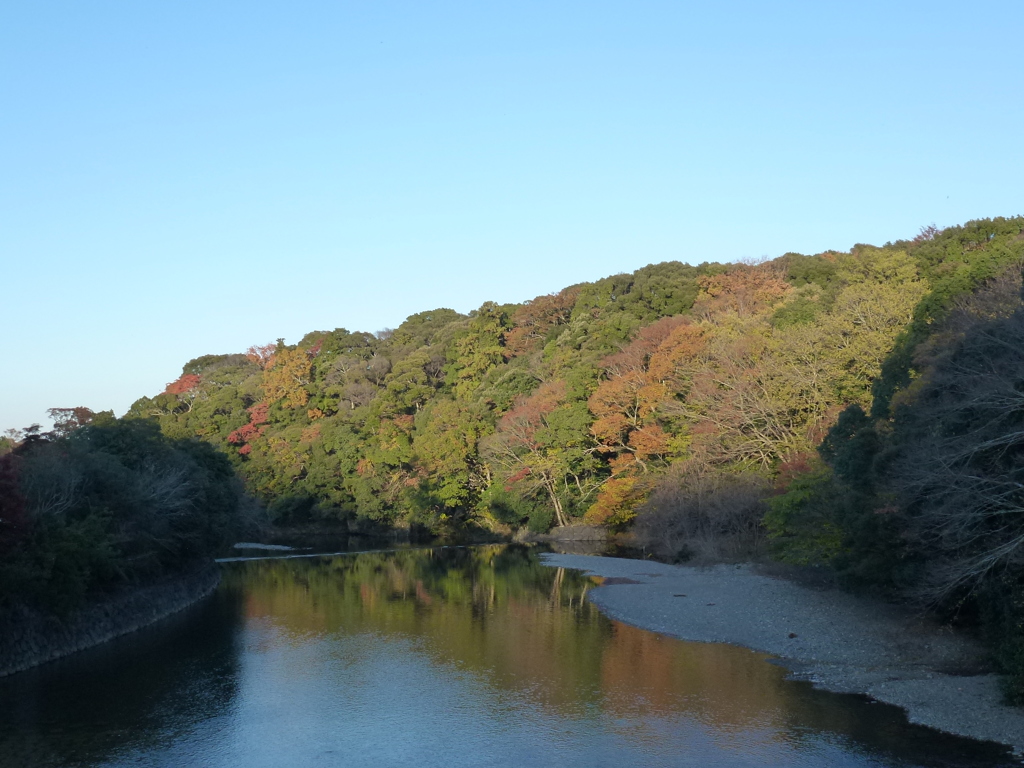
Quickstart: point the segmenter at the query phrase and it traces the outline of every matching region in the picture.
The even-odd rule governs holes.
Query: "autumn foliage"
[[[268,344],[266,345],[256,345],[249,347],[246,353],[246,357],[253,363],[257,365],[261,370],[265,370],[273,364],[275,352],[277,348],[277,344]]]
[[[162,395],[139,404],[138,415],[158,419],[168,433],[230,446],[253,490],[271,503],[281,497],[305,499],[303,506],[356,525],[421,524],[438,532],[478,526],[499,530],[569,524],[581,519],[623,529],[640,518],[676,466],[685,465],[695,478],[763,476],[767,487],[792,488],[839,415],[852,404],[868,410],[891,353],[928,304],[932,286],[954,279],[961,289],[1023,249],[1010,220],[977,226],[1002,228],[992,238],[951,228],[892,245],[808,256],[792,253],[765,263],[657,264],[511,305],[488,302],[466,315],[442,308],[416,313],[398,327],[373,334],[338,329],[312,332],[298,342],[254,345],[243,355],[206,356],[192,361]]]
[[[165,391],[169,394],[176,395],[183,395],[197,390],[200,386],[202,381],[201,376],[194,374],[184,374],[176,380],[168,384]]]
[[[66,408],[48,408],[48,413],[54,424],[54,431],[57,435],[66,436],[78,429],[92,422],[96,415],[92,410],[86,407],[79,406]]]
[[[266,364],[264,370],[263,387],[266,398],[270,403],[282,401],[286,408],[303,408],[309,402],[309,393],[306,388],[310,381],[315,353],[308,350],[279,347]]]
[[[249,416],[249,422],[243,426],[229,433],[226,440],[230,444],[239,446],[240,455],[248,455],[252,449],[250,442],[264,435],[265,429],[263,425],[267,423],[270,405],[264,401],[257,403],[246,409]]]
[[[556,328],[567,323],[571,317],[573,306],[580,292],[578,288],[568,288],[556,294],[538,297],[521,305],[512,316],[513,327],[504,334],[505,357],[510,358],[525,354],[538,348],[544,339]]]

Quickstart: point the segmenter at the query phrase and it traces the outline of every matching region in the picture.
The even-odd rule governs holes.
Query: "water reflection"
[[[209,765],[214,766],[311,765],[830,765],[1007,765],[1006,752],[908,725],[898,710],[784,681],[784,672],[751,652],[727,646],[678,642],[605,619],[585,598],[595,582],[577,572],[543,567],[526,547],[508,546],[369,553],[321,559],[263,560],[226,564],[224,582],[215,599],[171,625],[0,683],[0,765]]]

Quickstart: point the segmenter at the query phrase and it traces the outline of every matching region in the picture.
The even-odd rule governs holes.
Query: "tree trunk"
[[[555,511],[557,526],[562,527],[569,525],[564,514],[560,500],[557,496],[555,487],[553,481],[549,478],[545,478],[544,485],[549,494],[550,499]]]

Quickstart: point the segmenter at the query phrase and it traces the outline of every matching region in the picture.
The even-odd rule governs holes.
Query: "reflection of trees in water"
[[[323,561],[283,560],[240,563],[225,574],[226,583],[245,585],[247,616],[263,619],[296,636],[336,632],[394,634],[430,639],[429,650],[442,662],[457,660],[471,669],[487,671],[498,685],[506,686],[525,675],[541,685],[535,694],[553,702],[576,699],[575,689],[592,690],[597,667],[590,662],[610,628],[583,597],[593,582],[577,573],[546,568],[523,546],[410,550],[391,553],[369,553]]]
[[[744,731],[746,740],[794,744],[820,739],[820,731],[853,738],[873,752],[922,764],[948,765],[948,755],[959,755],[963,763],[989,764],[1003,752],[906,724],[903,714],[893,708],[813,690],[810,685],[787,682],[782,668],[765,663],[763,655],[723,644],[683,643],[604,618],[584,597],[595,582],[576,571],[543,566],[529,548],[511,545],[359,554],[326,560],[269,560],[238,563],[224,575],[227,583],[245,591],[245,613],[297,639],[330,633],[400,635],[428,640],[421,647],[440,663],[455,664],[497,689],[510,691],[563,716],[580,717],[599,710],[614,720],[629,720],[623,736],[630,739],[658,739],[655,720],[690,717],[724,734]]]
[[[240,626],[238,595],[223,591],[202,603],[145,629],[59,661],[0,680],[0,765],[31,766],[91,765],[114,759],[120,753],[161,743],[187,730],[194,724],[224,712],[236,694],[238,656],[235,639]]]
[[[224,583],[214,599],[149,631],[0,682],[0,765],[89,765],[163,746],[207,719],[223,714],[238,694],[240,658],[254,649],[247,641],[300,645],[317,636],[366,634],[381,639],[405,637],[438,664],[455,666],[484,684],[571,721],[597,716],[623,740],[670,748],[688,718],[720,737],[720,746],[788,743],[798,750],[820,746],[822,732],[859,741],[852,749],[883,758],[904,758],[917,765],[991,764],[1002,752],[907,725],[897,710],[812,690],[809,685],[786,683],[782,669],[764,663],[762,655],[725,645],[683,643],[606,619],[584,598],[595,582],[575,571],[542,566],[530,548],[514,546],[413,550],[318,559],[266,560],[234,563],[224,570]],[[284,654],[286,675],[308,673],[306,654]],[[250,621],[249,632],[239,635],[241,614]]]

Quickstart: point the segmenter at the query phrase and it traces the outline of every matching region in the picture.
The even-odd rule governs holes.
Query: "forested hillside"
[[[912,240],[813,255],[790,253],[762,264],[663,263],[508,306],[488,302],[467,316],[444,308],[413,314],[397,328],[372,334],[341,329],[311,332],[293,346],[281,340],[234,354],[197,357],[163,393],[136,401],[126,418],[155,420],[168,438],[200,438],[224,450],[278,523],[339,522],[356,531],[412,526],[447,535],[482,529],[505,534],[582,522],[632,533],[638,541],[667,559],[743,555],[767,546],[782,560],[832,565],[849,584],[906,592],[953,611],[981,616],[1001,639],[1007,664],[1024,667],[1022,424],[1024,367],[1020,272],[1024,257],[1024,217],[975,221],[943,230],[928,227]]]
[[[857,246],[847,253],[790,254],[763,264],[657,264],[516,305],[485,304],[467,317],[445,308],[413,314],[397,328],[373,334],[342,329],[310,332],[295,346],[279,341],[236,354],[203,356],[185,364],[182,375],[161,394],[136,401],[127,416],[158,420],[165,436],[201,438],[223,448],[279,521],[350,520],[355,524],[418,524],[442,533],[470,525],[505,531],[526,524],[536,531],[578,520],[617,527],[627,525],[654,495],[708,473],[738,473],[768,482],[788,481],[813,465],[816,448],[844,410],[852,405],[881,419],[916,376],[915,351],[958,300],[1024,256],[1021,219],[982,221],[879,247]]]

